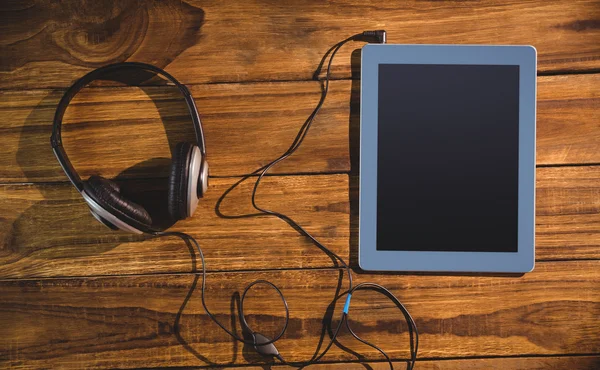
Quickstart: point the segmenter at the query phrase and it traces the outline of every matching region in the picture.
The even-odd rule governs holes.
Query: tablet
[[[404,45],[370,45],[362,49],[361,92],[359,230],[359,265],[363,270],[395,271],[484,272],[515,273],[532,271],[534,264],[536,51],[532,46]]]

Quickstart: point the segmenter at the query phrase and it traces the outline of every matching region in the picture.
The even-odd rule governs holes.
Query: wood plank
[[[589,76],[556,76],[546,79],[538,79],[537,134],[537,163],[546,165],[557,164],[600,163],[600,75]]]
[[[139,237],[121,232],[111,231],[93,219],[81,198],[70,185],[58,185],[1,187],[0,217],[2,247],[0,251],[0,277],[51,276],[69,276],[192,271],[190,252],[184,243],[179,239],[139,241]],[[209,269],[236,270],[332,266],[331,260],[310,242],[282,221],[272,217],[221,218],[215,210],[218,199],[239,179],[215,179],[212,183],[207,198],[201,201],[194,217],[176,224],[175,230],[184,231],[196,237],[204,249]],[[350,219],[347,175],[267,177],[258,199],[266,206],[284,210],[335,251],[348,253]],[[250,203],[251,182],[244,182],[242,186],[229,193],[219,208],[222,215],[230,217],[256,213]],[[165,180],[158,184],[130,184],[142,191],[142,201],[154,215],[164,214],[166,205]]]
[[[592,356],[575,356],[553,357],[493,358],[446,360],[430,360],[418,361],[415,367],[419,370],[487,370],[492,369],[515,370],[540,370],[557,369],[584,370],[597,369],[600,365],[600,356],[596,355]],[[352,363],[319,364],[310,366],[311,370],[365,369],[380,370],[389,370],[389,364],[381,362],[367,362],[360,365]],[[404,369],[407,362],[394,362],[394,369]],[[260,370],[265,368],[258,366],[249,366],[242,368],[246,370]],[[283,369],[287,367],[281,365],[271,367],[274,369]]]
[[[521,357],[516,358],[502,357],[498,358],[466,359],[448,360],[444,359],[430,360],[420,360],[417,362],[419,370],[486,370],[493,369],[516,370],[539,370],[556,369],[585,370],[596,369],[600,364],[600,356],[594,355],[590,356],[568,356]],[[311,369],[320,370],[356,369],[389,370],[389,364],[381,362],[366,362],[361,362],[318,363],[310,366]],[[250,365],[244,366],[236,365],[232,366],[217,367],[222,369],[264,370],[264,365]],[[394,369],[404,369],[407,362],[393,361]],[[281,365],[272,365],[270,369],[289,369],[289,366]],[[29,366],[22,366],[21,368],[25,369]]]
[[[82,176],[99,172],[108,177],[147,177],[168,176],[171,151],[179,141],[195,141],[186,106],[176,88],[145,89],[156,101],[151,100],[145,92],[137,88],[117,89],[85,89],[67,111],[63,133],[66,151]],[[318,82],[297,83],[205,85],[191,87],[203,118],[212,176],[242,175],[253,171],[286,151],[303,123],[318,102],[320,91]],[[5,146],[0,149],[0,181],[62,181],[66,179],[52,153],[49,143],[52,119],[61,93],[43,91],[2,93],[3,114],[13,118],[2,130],[6,137]],[[299,151],[277,170],[292,172],[314,172],[347,170],[350,166],[348,148],[350,81],[342,81],[333,85],[327,105],[315,122],[313,130]]]
[[[600,8],[597,0],[550,1],[538,0],[521,3],[492,0],[474,3],[427,1],[378,1],[346,0],[327,3],[312,1],[276,4],[267,0],[230,4],[226,7],[218,0],[192,1],[173,0],[156,2],[132,0],[119,2],[97,1],[90,3],[71,1],[57,3],[50,0],[34,2],[4,2],[0,14],[1,35],[0,48],[0,88],[65,87],[92,68],[118,61],[141,61],[163,67],[186,83],[238,81],[310,79],[323,54],[334,44],[356,33],[369,29],[387,29],[389,43],[443,44],[532,44],[539,50],[539,71],[587,70],[600,68]],[[335,77],[350,76],[350,51],[363,45],[359,43],[342,50],[335,66]]]
[[[194,140],[186,108],[175,88],[154,88],[86,89],[77,97],[65,116],[64,138],[65,148],[83,178],[99,172],[107,177],[131,178],[167,176],[171,150],[177,142]],[[319,98],[319,85],[316,81],[291,83],[196,85],[191,88],[202,113],[207,139],[212,176],[229,176],[249,173],[275,158],[286,150]],[[600,74],[539,77],[537,159],[539,164],[600,163],[600,126]],[[62,91],[30,91],[0,92],[0,114],[11,118],[2,122],[3,145],[0,149],[0,182],[67,181],[52,153],[49,142],[52,118]],[[273,173],[312,173],[343,172],[358,168],[355,155],[358,146],[359,106],[359,81],[334,81],[324,107],[300,150],[289,159],[273,169]]]
[[[563,259],[567,250],[573,251],[582,258],[597,258],[600,244],[600,191],[597,187],[600,179],[600,166],[589,167],[537,168],[536,195],[536,257],[542,259]]]
[[[0,358],[4,366],[65,368],[189,366],[256,362],[262,360],[233,341],[208,320],[200,304],[198,287],[193,290],[185,308],[181,307],[195,280],[194,276],[186,274],[80,279],[16,280],[0,282],[3,299],[0,303]],[[598,353],[600,349],[600,327],[597,319],[600,314],[600,261],[541,262],[533,273],[518,277],[364,275],[357,275],[357,281],[375,281],[388,287],[401,298],[414,317],[421,333],[420,353],[423,358],[440,358],[470,356],[550,355],[584,353]],[[291,318],[287,334],[276,346],[288,360],[303,360],[312,355],[320,335],[324,312],[336,292],[338,272],[333,270],[231,273],[208,274],[207,305],[229,327],[237,324],[235,296],[248,282],[261,278],[269,279],[281,288],[289,302]],[[354,294],[350,311],[352,325],[360,335],[380,345],[395,359],[406,358],[408,351],[407,330],[400,313],[385,297],[374,292],[365,291]],[[256,288],[245,305],[248,321],[268,336],[277,331],[282,322],[282,306],[271,289]],[[374,350],[355,341],[346,333],[342,333],[339,345],[364,356],[367,361],[381,360],[381,356]],[[324,361],[348,361],[357,359],[351,352],[334,347]],[[179,341],[174,333],[176,316],[181,309]],[[334,318],[342,310],[340,301],[335,307]]]
[[[128,234],[110,231],[93,219],[83,201],[69,184],[52,185],[13,185],[0,187],[0,278],[106,275],[181,272],[191,272],[190,252],[180,240],[147,240],[143,242]],[[174,230],[186,231],[197,238],[205,250],[209,271],[231,270],[332,267],[330,259],[310,242],[281,221],[270,217],[222,218],[215,211],[217,201],[238,179],[213,179],[206,199],[202,200],[194,217],[176,224]],[[600,166],[592,167],[538,168],[536,256],[538,260],[553,259],[562,260],[600,258]],[[322,175],[318,176],[276,176],[266,178],[257,198],[260,204],[289,214],[335,252],[356,266],[357,258],[356,184],[346,175]],[[255,213],[250,204],[250,195],[253,184],[247,181],[226,195],[220,207],[221,213],[227,217]],[[125,188],[137,188],[153,215],[160,215],[164,210],[166,198],[160,183],[126,182]]]

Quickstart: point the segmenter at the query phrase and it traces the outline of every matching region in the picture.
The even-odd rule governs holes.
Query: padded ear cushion
[[[169,179],[168,198],[168,211],[173,221],[177,221],[187,218],[187,201],[189,170],[192,153],[193,145],[188,143],[178,143],[173,154],[173,155]]]
[[[113,182],[100,176],[92,175],[84,184],[84,192],[88,195],[103,208],[109,211],[121,220],[137,228],[145,229],[152,226],[152,220],[149,214],[142,206],[128,200],[121,195],[119,186]]]

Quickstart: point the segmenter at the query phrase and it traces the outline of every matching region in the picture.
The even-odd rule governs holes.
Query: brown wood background
[[[354,270],[356,281],[371,281],[386,285],[408,306],[422,334],[418,369],[600,369],[600,0],[547,1],[376,1],[360,0],[316,1],[68,1],[4,1],[0,6],[0,319],[0,367],[19,368],[245,367],[259,370],[269,363],[234,341],[210,322],[200,305],[196,256],[177,239],[152,240],[108,230],[94,220],[56,162],[49,145],[52,117],[61,94],[77,78],[96,67],[116,61],[141,61],[162,67],[189,86],[201,111],[209,148],[212,182],[194,217],[173,227],[198,237],[207,257],[208,304],[229,327],[238,328],[236,294],[256,278],[266,278],[279,285],[290,302],[290,327],[277,346],[287,359],[301,361],[311,357],[320,339],[325,311],[336,295],[339,274],[328,257],[280,220],[266,217],[236,217],[251,213],[251,182],[241,178],[284,151],[319,98],[320,84],[311,78],[326,50],[343,38],[366,29],[387,29],[390,43],[447,43],[532,44],[538,51],[536,270],[523,276],[369,274]],[[96,173],[119,180],[127,191],[157,214],[165,210],[164,191],[171,150],[178,141],[192,141],[193,135],[186,109],[175,89],[154,79],[140,87],[125,87],[113,81],[96,84],[78,94],[65,116],[64,140],[67,151],[83,178]],[[358,82],[360,43],[343,47],[334,63],[330,95],[302,148],[265,180],[258,197],[260,203],[291,215],[356,268]],[[406,323],[389,301],[374,293],[362,292],[353,299],[352,323],[359,334],[381,346],[393,357],[397,368],[403,368],[409,351]],[[357,342],[346,332],[317,369],[388,368],[376,351]],[[249,320],[267,334],[275,333],[284,319],[280,303],[270,290],[258,288],[248,302]],[[333,325],[342,306],[335,304]]]

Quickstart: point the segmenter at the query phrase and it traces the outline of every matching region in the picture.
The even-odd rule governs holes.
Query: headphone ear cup
[[[84,184],[84,193],[88,196],[103,209],[121,221],[137,229],[142,231],[151,227],[152,223],[152,219],[146,210],[140,205],[128,200],[121,195],[119,186],[113,182],[100,176],[93,175]],[[100,216],[95,214],[95,217]]]
[[[194,146],[188,143],[178,143],[173,154],[169,178],[168,193],[168,211],[171,218],[174,222],[188,217],[188,199],[189,173],[191,159]]]

